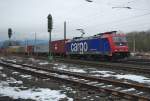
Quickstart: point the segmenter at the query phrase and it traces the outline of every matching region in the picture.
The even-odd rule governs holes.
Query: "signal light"
[[[52,21],[52,17],[50,13],[47,18],[48,18],[48,32],[51,32],[52,30],[53,22]]]
[[[12,34],[12,29],[10,27],[8,30],[8,34],[9,40],[11,38]]]

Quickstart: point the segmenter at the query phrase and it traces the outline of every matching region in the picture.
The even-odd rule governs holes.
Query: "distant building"
[[[13,40],[9,41],[7,40],[3,42],[1,47],[3,48],[7,48],[9,46],[19,46],[20,44],[20,42],[18,41],[11,41]]]
[[[0,42],[0,48],[6,48],[10,46],[21,46],[32,45],[36,45],[34,46],[39,45],[48,45],[48,41],[46,40],[37,40],[36,42],[33,40],[17,41],[10,40],[12,41],[7,40],[6,41]]]

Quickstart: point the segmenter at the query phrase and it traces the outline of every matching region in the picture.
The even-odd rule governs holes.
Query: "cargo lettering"
[[[71,46],[71,52],[87,52],[88,50],[88,46],[87,42],[82,42],[78,43],[72,43]]]

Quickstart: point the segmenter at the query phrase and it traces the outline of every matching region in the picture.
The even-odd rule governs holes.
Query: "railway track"
[[[78,64],[83,65],[93,66],[100,67],[108,68],[111,69],[109,68],[113,69],[122,70],[134,72],[148,74],[150,74],[150,66],[145,66],[137,65],[122,63],[117,63],[103,62],[88,61],[83,60],[71,59],[66,59],[56,58],[56,61],[68,63]]]
[[[76,59],[72,59],[60,58],[56,57],[58,58],[54,58],[55,61],[74,64],[81,65],[82,65],[86,66],[84,65],[90,66],[101,67],[111,69],[109,68],[113,69],[129,71],[139,73],[148,74],[149,76],[150,72],[150,65],[141,65],[143,64],[138,65],[138,63],[131,63],[130,65],[130,62],[125,62],[121,61],[116,63],[112,62],[106,62],[92,61],[82,60]],[[42,59],[47,60],[47,58],[45,57],[38,56],[34,56],[34,58],[38,59]],[[27,55],[25,58],[28,58]],[[143,59],[142,62],[144,61]],[[24,57],[24,55],[22,56]],[[148,61],[147,59],[146,61]]]
[[[80,86],[95,90],[100,92],[104,92],[108,94],[116,96],[133,101],[150,101],[150,97],[149,95],[150,91],[150,87],[139,84],[139,85],[132,84],[118,81],[111,80],[103,78],[97,78],[83,75],[69,72],[57,70],[51,69],[46,69],[38,67],[30,66],[28,65],[11,62],[9,61],[1,60],[0,63],[2,65],[11,69],[12,69],[26,73],[33,75],[35,75],[41,77],[51,78],[72,84],[80,85]]]
[[[107,62],[91,61],[84,60],[74,59],[69,59],[57,57],[53,59],[55,59],[55,61],[57,61],[67,63],[69,63],[81,65],[86,65],[91,66],[102,67],[112,69],[122,70],[134,72],[146,74],[150,74],[150,63],[149,63],[150,61],[146,60],[145,63],[143,58],[141,62],[140,62],[139,58],[136,62],[136,59],[128,60],[127,61]],[[47,60],[47,58],[45,57],[38,56],[34,56],[34,58]]]
[[[131,61],[142,62],[150,62],[150,59],[140,59],[130,58],[127,60]]]
[[[145,60],[143,58],[141,61],[138,59],[128,59],[130,60],[119,61],[122,63],[130,64],[137,65],[146,66],[150,66],[150,59],[149,61],[147,60],[143,61]]]

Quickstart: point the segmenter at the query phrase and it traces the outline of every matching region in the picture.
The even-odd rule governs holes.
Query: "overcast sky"
[[[93,2],[87,2],[84,0],[0,0],[0,40],[4,40],[8,39],[7,36],[7,32],[8,28],[12,28],[14,34],[12,38],[12,39],[17,40],[34,39],[34,34],[36,31],[37,35],[37,39],[48,39],[47,24],[47,16],[50,12],[51,13],[53,17],[53,25],[52,38],[53,40],[58,39],[62,39],[63,37],[63,22],[66,21],[67,23],[67,38],[71,38],[75,36],[80,36],[80,33],[75,29],[82,28],[83,28],[87,34],[84,36],[88,36],[96,34],[100,32],[110,31],[115,30],[120,30],[124,32],[137,31],[149,30],[150,28],[150,0],[93,0]],[[133,9],[119,8],[111,9],[113,8],[111,7],[130,7]]]

